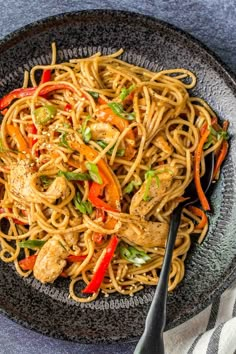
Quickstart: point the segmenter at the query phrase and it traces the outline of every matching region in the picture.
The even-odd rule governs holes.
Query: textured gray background
[[[77,10],[101,8],[104,9],[116,9],[133,11],[153,16],[173,24],[192,34],[203,42],[217,54],[236,74],[236,0],[164,0],[133,0],[105,1],[93,0],[89,1],[73,0],[41,0],[37,1],[33,0],[4,0],[0,0],[0,38],[21,27],[36,20],[52,15]],[[134,348],[134,344],[120,344],[105,346],[101,345],[97,346],[78,345],[78,344],[65,341],[56,340],[26,329],[16,324],[0,315],[0,354],[73,354],[77,353],[82,354],[131,354]]]

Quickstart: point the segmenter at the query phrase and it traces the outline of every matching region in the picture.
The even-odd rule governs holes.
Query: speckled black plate
[[[122,59],[134,64],[153,70],[181,67],[188,68],[197,74],[198,82],[193,94],[201,96],[209,102],[221,118],[230,120],[231,144],[230,152],[223,169],[221,179],[214,190],[211,197],[214,213],[210,219],[210,228],[205,242],[200,246],[194,241],[186,261],[186,275],[181,285],[168,297],[167,328],[173,327],[190,318],[208,305],[214,296],[219,295],[231,282],[236,276],[236,203],[235,188],[236,141],[233,135],[235,131],[236,85],[235,79],[227,70],[209,51],[193,38],[172,26],[149,17],[124,12],[95,10],[61,15],[44,20],[28,26],[9,36],[0,43],[0,96],[21,85],[24,71],[39,63],[49,63],[51,54],[50,45],[52,41],[56,41],[58,49],[58,62],[67,60],[71,58],[91,55],[98,51],[105,54],[113,52],[121,47],[125,49]],[[101,297],[91,304],[78,304],[68,299],[68,280],[60,280],[51,285],[42,285],[31,277],[22,280],[16,273],[13,266],[0,262],[0,302],[1,312],[20,323],[26,326],[52,336],[87,343],[131,340],[139,336],[142,332],[146,315],[154,292],[153,288],[146,288],[133,297],[114,295],[107,298]]]

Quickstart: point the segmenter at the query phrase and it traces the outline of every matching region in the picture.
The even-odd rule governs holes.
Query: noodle
[[[164,257],[169,225],[172,212],[183,199],[185,190],[194,178],[195,153],[206,130],[210,130],[200,158],[201,177],[206,171],[204,156],[212,152],[219,158],[227,138],[227,129],[221,128],[211,108],[200,98],[190,96],[188,90],[196,86],[196,76],[186,69],[164,70],[156,73],[124,62],[118,58],[122,50],[105,57],[98,53],[89,58],[74,59],[67,63],[56,64],[56,47],[53,42],[51,64],[46,66],[38,65],[25,74],[21,93],[15,95],[11,93],[0,100],[0,110],[4,117],[1,124],[0,168],[1,220],[6,219],[9,227],[0,230],[0,259],[4,262],[14,262],[16,270],[22,278],[32,274],[42,282],[53,282],[60,276],[70,278],[69,293],[71,298],[82,303],[96,300],[100,290],[106,296],[115,292],[131,296],[145,286],[157,284]],[[198,243],[202,242],[208,230],[208,221],[203,207],[184,208],[175,245],[169,279],[169,291],[174,290],[184,277],[184,262],[194,234],[198,236]],[[40,83],[38,79],[38,72],[43,72]],[[220,171],[216,171],[215,175],[217,180]]]

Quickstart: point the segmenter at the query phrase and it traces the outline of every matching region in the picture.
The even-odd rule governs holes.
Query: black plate
[[[230,131],[233,136],[235,130],[236,80],[215,57],[196,40],[179,30],[167,24],[149,17],[123,12],[94,10],[60,15],[37,22],[22,29],[9,36],[0,43],[0,96],[20,86],[23,78],[23,71],[39,63],[50,63],[50,43],[56,41],[58,49],[58,62],[75,57],[87,56],[99,51],[105,54],[113,52],[121,47],[126,50],[121,59],[154,70],[181,67],[188,68],[197,74],[198,83],[192,94],[201,96],[209,102],[221,118],[230,120]],[[31,277],[23,279],[17,275],[12,265],[0,263],[0,302],[1,312],[20,323],[26,326],[51,336],[87,343],[131,340],[139,336],[142,332],[146,315],[154,292],[153,288],[146,288],[133,297],[114,295],[107,298],[102,297],[89,304],[78,304],[68,299],[68,281],[60,280],[51,285],[42,285]],[[230,283],[236,275],[236,214],[235,179],[236,147],[235,138],[232,136],[230,152],[223,169],[221,178],[211,197],[214,213],[210,219],[210,228],[205,242],[200,246],[194,241],[186,261],[186,275],[181,285],[168,297],[167,328],[173,327],[190,318],[208,305],[214,296],[219,295]]]

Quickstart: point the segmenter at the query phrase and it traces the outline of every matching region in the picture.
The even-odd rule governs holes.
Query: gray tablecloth
[[[2,0],[0,8],[0,38],[20,27],[39,19],[52,15],[77,10],[101,8],[106,9],[116,9],[133,11],[153,16],[173,24],[192,34],[203,42],[218,54],[225,63],[236,73],[236,0],[172,0],[121,0],[117,1],[93,0],[89,1],[83,0],[42,0],[38,1],[30,0]],[[136,344],[122,344],[90,346],[53,339],[39,334],[24,328],[4,317],[0,315],[0,353],[7,354],[63,354],[67,353],[72,354],[76,353],[83,354],[119,354],[131,354]]]

